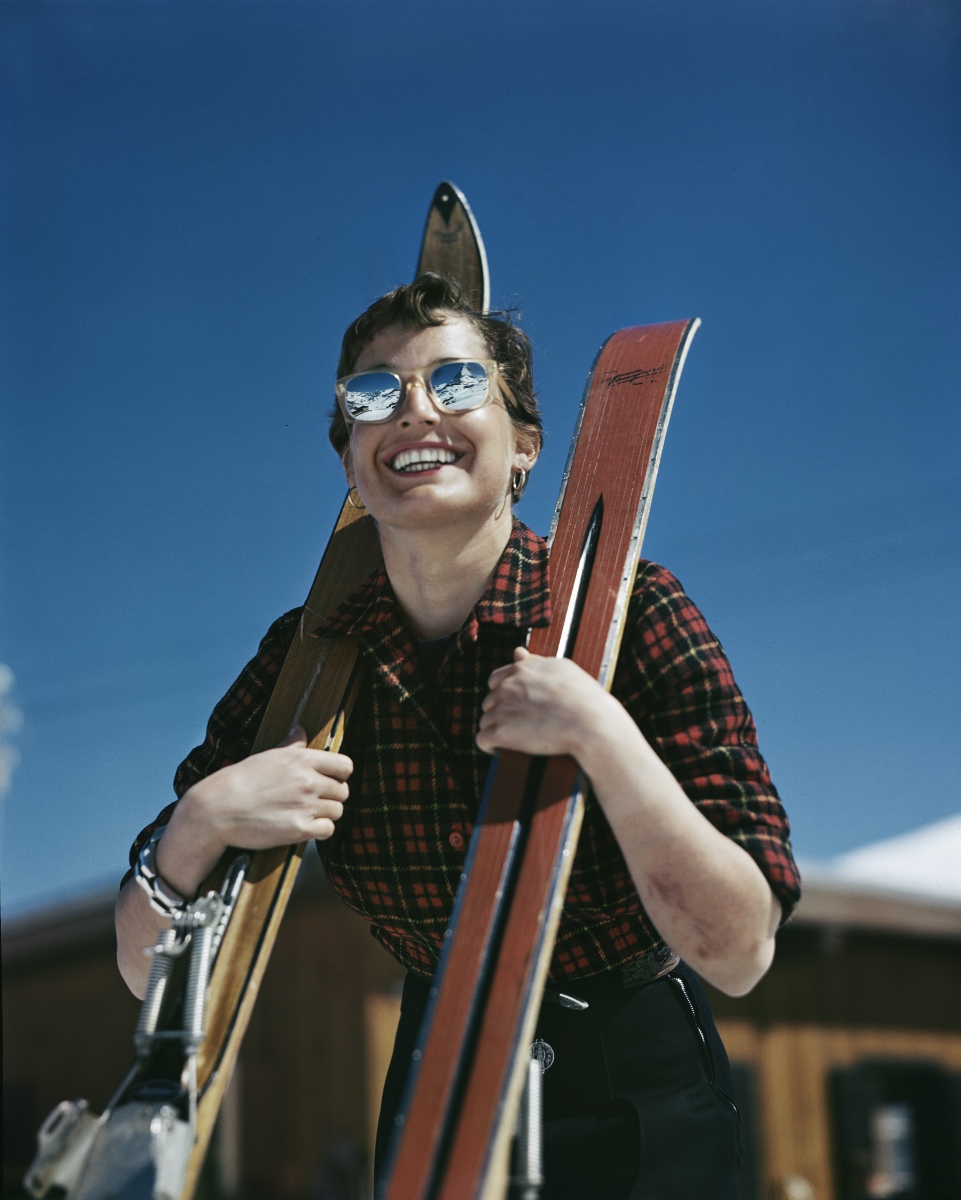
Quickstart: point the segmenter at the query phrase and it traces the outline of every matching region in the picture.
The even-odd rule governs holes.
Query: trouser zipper
[[[712,1083],[714,1082],[714,1068],[713,1057],[704,1031],[702,1027],[694,1004],[683,979],[672,974],[667,977],[682,996],[701,1041],[704,1052],[711,1069]]]
[[[711,1087],[729,1103],[739,1120],[739,1114],[737,1106],[732,1098],[725,1093],[717,1084],[714,1058],[708,1038],[699,1018],[698,1013],[685,981],[677,975],[671,974],[666,976],[683,999],[702,1044],[705,1060],[708,1065]]]

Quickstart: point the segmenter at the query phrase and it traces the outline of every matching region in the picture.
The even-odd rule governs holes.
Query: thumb
[[[286,737],[278,743],[278,747],[284,747],[298,745],[306,746],[307,742],[307,736],[303,727],[299,725],[295,725],[291,729]]]
[[[520,662],[527,658],[532,656],[530,651],[525,646],[519,646],[515,648],[514,655],[514,662]]]

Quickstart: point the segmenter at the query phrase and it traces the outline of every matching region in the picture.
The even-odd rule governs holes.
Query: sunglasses
[[[441,413],[461,413],[475,410],[490,402],[494,394],[493,382],[497,371],[497,363],[487,360],[457,360],[442,363],[432,368],[423,368],[406,372],[372,371],[345,376],[337,380],[335,386],[337,399],[345,419],[350,423],[381,423],[391,419],[400,405],[411,380],[418,380]]]

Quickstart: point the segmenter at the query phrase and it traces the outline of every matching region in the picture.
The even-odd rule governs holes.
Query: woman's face
[[[441,413],[418,381],[410,380],[400,405],[388,422],[374,425],[352,424],[347,469],[349,483],[357,487],[364,504],[383,530],[421,529],[450,524],[476,526],[493,517],[510,517],[510,485],[516,470],[530,471],[537,454],[517,447],[513,425],[499,395],[482,408],[460,414]],[[432,365],[445,360],[490,358],[484,339],[463,317],[453,316],[441,325],[415,331],[393,325],[379,334],[363,349],[353,370],[422,370],[426,377]],[[428,451],[428,462],[405,463],[407,450]]]

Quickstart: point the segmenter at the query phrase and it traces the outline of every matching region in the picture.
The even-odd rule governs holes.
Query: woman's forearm
[[[185,899],[192,899],[200,885],[217,863],[225,847],[203,824],[195,819],[188,794],[176,808],[157,846],[156,863],[167,891],[174,891]],[[146,990],[151,964],[149,949],[156,943],[158,931],[170,925],[169,920],[152,908],[143,889],[131,879],[120,892],[115,911],[118,967],[131,992],[142,999]]]
[[[770,966],[774,950],[774,936],[782,911],[762,872],[747,852],[712,826],[689,799],[618,701],[611,698],[585,731],[577,757],[617,839],[648,916],[670,946],[706,979],[727,994],[740,995],[750,990]]]
[[[131,878],[120,891],[115,910],[115,922],[117,941],[117,961],[121,975],[131,992],[139,999],[144,998],[151,967],[149,951],[156,943],[159,931],[170,927],[170,921],[152,908],[144,890]]]

